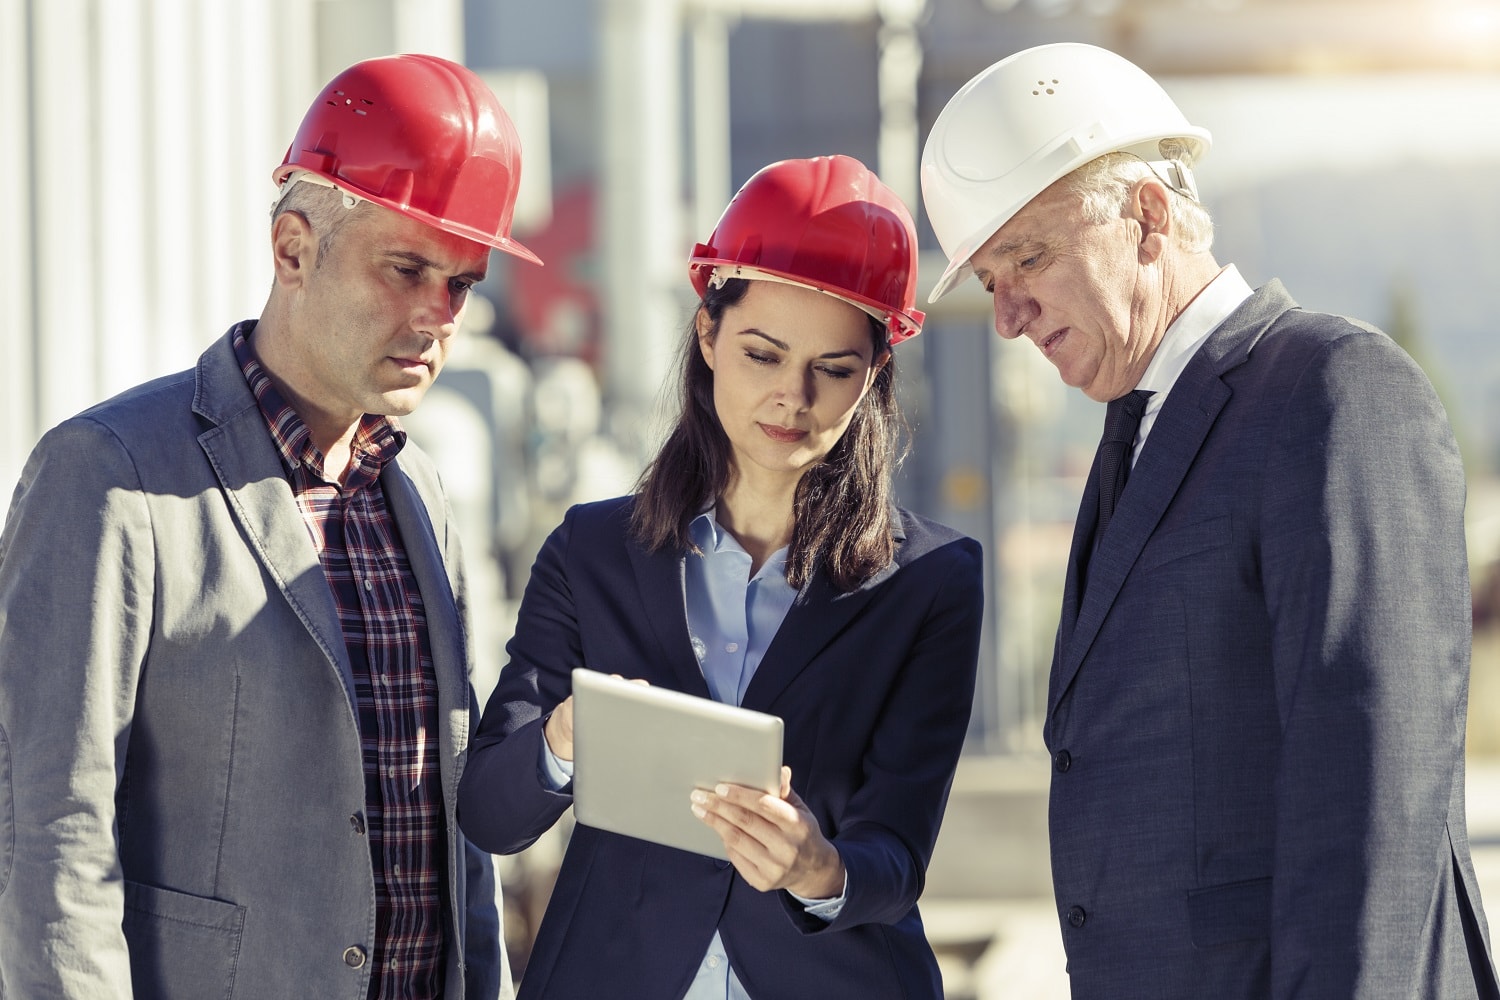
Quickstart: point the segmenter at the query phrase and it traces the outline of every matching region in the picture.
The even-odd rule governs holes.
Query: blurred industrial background
[[[184,368],[232,322],[258,313],[271,279],[266,236],[274,167],[320,83],[357,58],[419,50],[458,59],[485,75],[521,129],[526,162],[516,235],[548,262],[537,270],[496,254],[447,371],[408,427],[440,462],[463,527],[476,594],[476,687],[489,693],[534,551],[570,503],[627,492],[662,427],[659,393],[693,302],[684,262],[738,186],[757,168],[779,158],[841,152],[862,158],[910,203],[924,232],[924,286],[943,269],[918,203],[917,162],[925,131],[954,90],[985,65],[1032,44],[1071,39],[1109,46],[1158,76],[1191,120],[1215,134],[1197,179],[1218,224],[1216,252],[1256,286],[1274,275],[1307,307],[1354,315],[1386,327],[1424,365],[1448,406],[1466,458],[1476,627],[1470,721],[1470,817],[1492,918],[1500,899],[1500,280],[1500,0],[0,0],[0,187],[14,199],[1,249],[0,488],[7,495],[38,435],[62,418],[142,379]],[[1040,717],[1068,538],[1103,411],[1063,385],[1035,350],[994,337],[986,298],[972,285],[933,308],[924,335],[897,351],[915,443],[900,486],[902,501],[985,542],[989,600],[977,711],[923,906],[952,998],[1062,997],[1067,991],[1048,883]],[[520,972],[565,828],[521,857],[502,861],[513,955]]]

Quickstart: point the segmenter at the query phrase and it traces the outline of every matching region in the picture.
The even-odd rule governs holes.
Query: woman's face
[[[696,318],[700,350],[714,377],[714,407],[731,445],[736,472],[742,476],[766,473],[799,479],[806,470],[824,459],[844,433],[859,403],[890,356],[885,352],[875,358],[869,318],[864,312],[836,297],[802,286],[752,279],[744,296],[724,311],[716,332],[705,309]]]

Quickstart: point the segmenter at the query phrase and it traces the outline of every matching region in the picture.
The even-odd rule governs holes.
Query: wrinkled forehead
[[[1065,236],[1084,223],[1082,197],[1063,178],[1055,182],[1033,198],[1012,216],[975,251],[970,260],[971,269],[981,269],[985,261],[997,259],[1025,247],[1048,243]]]

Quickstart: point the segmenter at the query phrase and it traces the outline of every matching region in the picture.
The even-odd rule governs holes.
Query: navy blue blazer
[[[1092,476],[1082,502],[1051,678],[1045,738],[1054,760],[1050,816],[1053,875],[1074,998],[1169,1000],[1300,998],[1470,998],[1497,996],[1464,820],[1464,741],[1470,642],[1470,609],[1463,520],[1465,478],[1448,420],[1425,375],[1386,335],[1339,317],[1303,312],[1275,281],[1254,294],[1209,337],[1167,397],[1082,586],[1079,556],[1092,532],[1097,490]]]
[[[520,988],[520,997],[664,1000],[684,995],[716,929],[720,930],[734,971],[756,1000],[813,996],[939,1000],[941,981],[916,905],[970,717],[982,614],[981,552],[978,542],[903,511],[895,563],[855,592],[839,594],[817,573],[784,619],[744,696],[744,707],[780,715],[785,721],[784,754],[796,789],[840,853],[848,873],[847,903],[831,924],[809,917],[788,893],[760,893],[741,880],[729,863],[580,825],[575,828]],[[630,497],[575,507],[546,542],[531,573],[505,669],[486,708],[460,787],[460,823],[476,844],[497,854],[521,851],[554,823],[571,800],[542,786],[537,769],[544,717],[569,694],[569,672],[575,665],[645,679],[655,685],[710,697],[689,640],[681,553],[649,554],[628,538]]]

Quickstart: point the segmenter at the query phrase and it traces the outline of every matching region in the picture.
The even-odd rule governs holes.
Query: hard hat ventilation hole
[[[1047,95],[1053,95],[1056,93],[1055,88],[1059,83],[1058,79],[1054,79],[1049,82],[1045,80],[1039,80],[1037,84],[1037,89],[1032,90],[1033,96],[1041,96],[1044,90]]]
[[[326,104],[333,107],[347,107],[355,104],[355,99],[351,98],[343,90],[335,90],[333,93],[336,97],[343,98],[342,102],[331,98],[326,101]],[[359,103],[371,107],[376,103],[369,99],[359,98]],[[367,114],[367,111],[355,108],[355,113],[362,115]]]

